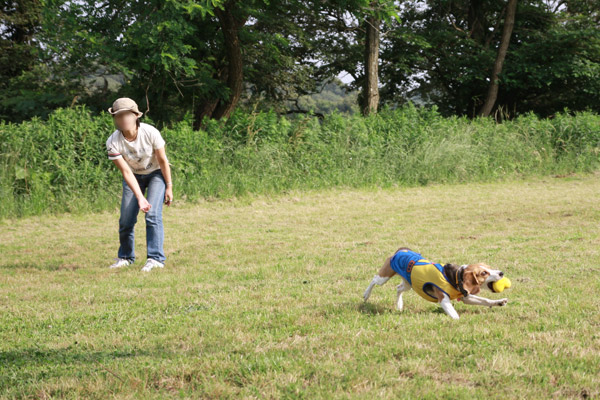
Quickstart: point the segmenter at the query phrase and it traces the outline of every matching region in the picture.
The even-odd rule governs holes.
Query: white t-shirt
[[[140,123],[137,136],[135,140],[131,142],[125,139],[120,130],[115,130],[106,143],[109,160],[124,159],[134,173],[144,175],[160,169],[155,153],[155,150],[165,147],[165,143],[159,131],[154,127],[145,123]]]

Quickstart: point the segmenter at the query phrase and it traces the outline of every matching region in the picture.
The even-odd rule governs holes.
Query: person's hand
[[[141,199],[138,199],[138,204],[140,209],[145,213],[149,212],[151,208],[151,204],[149,203],[145,197],[141,197]]]
[[[167,206],[171,206],[170,205],[173,200],[173,193],[171,185],[166,188],[165,195],[165,203]]]

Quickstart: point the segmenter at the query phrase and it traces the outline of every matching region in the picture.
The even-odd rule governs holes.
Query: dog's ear
[[[460,266],[456,264],[446,263],[443,268],[446,270],[447,269],[455,273],[457,272],[460,267]]]
[[[478,294],[481,290],[481,285],[485,282],[485,278],[481,278],[479,272],[479,268],[476,266],[468,266],[463,272],[463,287],[469,294],[473,295]]]
[[[458,282],[457,275],[460,268],[458,265],[449,263],[443,266],[443,269],[444,273],[449,280],[453,283]]]

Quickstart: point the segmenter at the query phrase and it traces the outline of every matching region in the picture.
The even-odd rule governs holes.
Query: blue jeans
[[[151,204],[151,208],[149,212],[145,214],[146,228],[147,254],[147,259],[153,259],[162,263],[166,260],[163,249],[164,233],[162,219],[162,208],[165,194],[166,186],[164,178],[160,169],[146,175],[134,174],[142,192],[146,195],[147,200]],[[120,246],[118,253],[119,258],[126,259],[132,262],[135,261],[134,244],[134,229],[139,211],[139,207],[138,202],[133,192],[123,179],[123,192],[120,212],[119,227]]]

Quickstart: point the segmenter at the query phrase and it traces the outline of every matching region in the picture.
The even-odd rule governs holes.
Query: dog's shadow
[[[387,304],[380,304],[369,302],[361,302],[357,304],[355,302],[354,305],[355,309],[360,313],[373,316],[393,313],[400,315],[403,313],[409,312],[413,314],[424,314],[428,313],[441,314],[446,314],[442,309],[438,307],[434,308],[427,308],[405,309],[404,311],[400,311],[391,306]]]
[[[360,302],[357,307],[358,311],[364,314],[371,315],[376,315],[387,314],[395,311],[388,306],[382,304],[378,304],[369,302]]]

